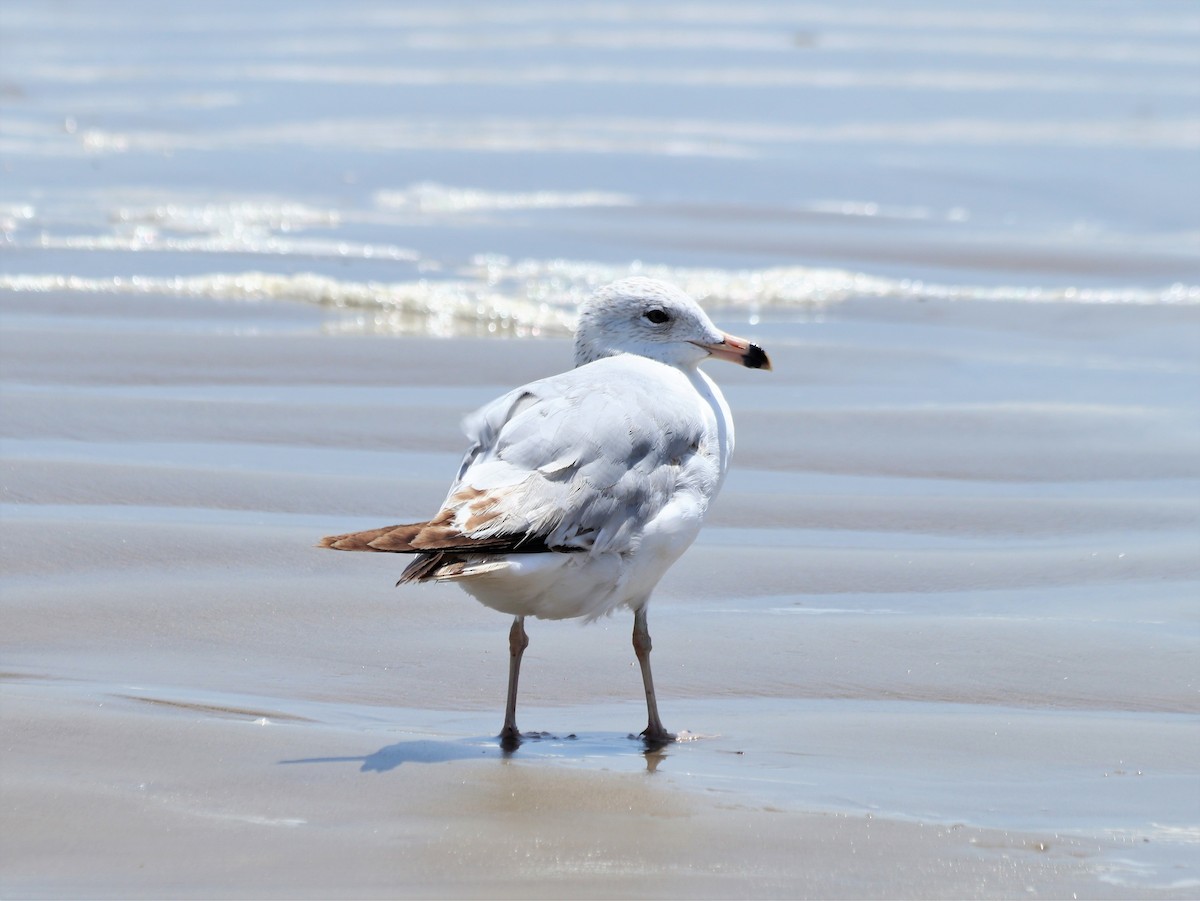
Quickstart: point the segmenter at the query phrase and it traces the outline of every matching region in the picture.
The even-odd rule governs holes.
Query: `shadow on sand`
[[[325,757],[281,760],[280,765],[339,763],[360,763],[360,772],[385,772],[406,764],[432,764],[471,759],[539,759],[627,758],[636,755],[644,756],[648,772],[655,772],[676,743],[650,742],[639,736],[610,733],[558,736],[548,733],[523,733],[518,743],[495,737],[480,737],[451,740],[420,739],[392,744],[364,756]]]

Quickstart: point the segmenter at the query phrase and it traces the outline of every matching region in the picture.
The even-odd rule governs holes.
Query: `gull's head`
[[[575,365],[580,366],[598,359],[623,353],[635,354],[679,367],[693,367],[710,356],[735,362],[750,368],[771,369],[770,361],[759,346],[719,330],[695,301],[676,287],[654,279],[635,277],[616,282],[601,288],[582,306],[575,338]]]

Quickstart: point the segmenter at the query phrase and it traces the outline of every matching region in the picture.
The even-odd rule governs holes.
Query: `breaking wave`
[[[0,274],[0,291],[29,294],[60,293],[185,297],[237,301],[272,301],[306,303],[344,312],[329,330],[446,335],[504,335],[522,337],[570,334],[576,308],[598,285],[635,274],[672,281],[711,308],[741,310],[753,321],[772,312],[811,310],[857,298],[924,301],[1114,304],[1200,304],[1200,285],[1173,284],[1160,289],[1126,288],[983,286],[884,278],[846,270],[791,267],[744,270],[638,265],[613,265],[571,260],[517,260],[489,255],[477,258],[450,277],[390,282],[340,280],[312,273],[282,274],[255,271],[171,277],[142,276],[97,278],[64,275]]]

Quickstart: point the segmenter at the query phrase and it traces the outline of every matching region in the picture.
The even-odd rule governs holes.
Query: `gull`
[[[771,362],[759,346],[720,331],[694,300],[673,285],[637,276],[602,287],[581,307],[574,343],[574,369],[518,387],[466,417],[462,426],[471,443],[442,507],[431,519],[324,538],[318,546],[341,550],[414,554],[398,582],[455,582],[484,605],[512,616],[507,700],[501,744],[515,748],[522,739],[516,724],[517,687],[522,656],[528,644],[525,618],[593,620],[626,606],[634,615],[632,642],[644,682],[649,724],[641,734],[649,745],[675,741],[659,717],[650,664],[651,643],[646,612],[650,595],[667,570],[693,542],[725,478],[734,445],[734,424],[725,397],[698,365],[711,357],[769,371]]]

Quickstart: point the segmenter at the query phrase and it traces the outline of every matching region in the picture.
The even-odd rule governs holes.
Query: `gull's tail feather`
[[[460,570],[463,564],[443,552],[421,553],[410,563],[406,567],[396,585],[412,582],[419,582],[436,580],[440,570],[444,569],[448,564],[456,564]]]
[[[474,554],[456,554],[439,551],[419,554],[405,569],[396,585],[412,582],[439,581],[451,581],[468,578],[509,568],[512,564],[505,556]]]

